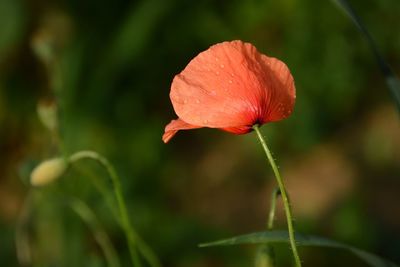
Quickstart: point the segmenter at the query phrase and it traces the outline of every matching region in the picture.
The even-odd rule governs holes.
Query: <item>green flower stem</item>
[[[133,244],[137,245],[138,249],[151,267],[161,267],[161,264],[158,258],[153,251],[144,241],[134,230],[129,222],[129,218],[126,211],[125,204],[120,184],[119,179],[114,169],[110,163],[103,157],[93,151],[79,151],[72,155],[69,159],[71,163],[72,163],[80,159],[88,158],[96,161],[106,168],[107,172],[108,172],[114,186],[114,192],[119,191],[119,201],[117,196],[118,207],[121,211],[121,207],[120,203],[122,202],[122,210],[125,210],[126,216],[121,216],[121,218],[118,217],[119,221],[125,232],[127,236],[129,244]],[[106,188],[94,177],[92,181],[100,193],[106,200],[110,199]],[[128,234],[124,221],[123,217],[126,217],[128,225],[131,230],[131,234]],[[119,186],[116,187],[114,181],[115,179]],[[116,211],[112,207],[111,211],[115,214]],[[124,212],[120,212],[121,215]],[[108,201],[109,205],[111,203]]]
[[[292,215],[290,202],[289,197],[286,191],[283,180],[280,175],[278,168],[269,149],[263,136],[257,124],[252,128],[255,130],[264,150],[270,164],[272,168],[277,181],[282,198],[287,221],[287,225],[289,234],[289,239],[293,254],[293,256],[295,261],[296,267],[301,267],[301,263],[296,244],[294,232],[293,219]]]
[[[274,249],[270,244],[266,243],[266,244],[261,245],[258,250],[256,256],[256,267],[271,267],[276,266],[275,253]],[[276,201],[280,193],[279,187],[275,187],[273,191],[272,192],[271,198],[270,207],[268,218],[266,226],[267,230],[272,230],[274,222],[276,209]]]
[[[118,176],[112,165],[110,164],[108,160],[95,152],[91,151],[79,151],[71,156],[69,159],[71,163],[75,162],[81,159],[87,158],[92,159],[96,161],[102,165],[107,171],[109,175],[113,185],[114,192],[117,202],[119,210],[121,222],[123,228],[126,234],[129,249],[132,262],[135,267],[141,267],[142,265],[138,254],[136,249],[137,243],[137,235],[130,222],[125,202],[122,191],[122,187]]]
[[[280,191],[279,187],[275,187],[272,193],[271,198],[270,209],[267,224],[267,230],[272,230],[274,222],[276,210],[276,201],[279,195],[280,195]]]

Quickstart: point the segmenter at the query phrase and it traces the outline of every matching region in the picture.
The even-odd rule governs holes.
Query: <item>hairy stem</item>
[[[277,181],[282,198],[286,217],[290,244],[292,249],[293,255],[295,261],[296,267],[301,267],[301,263],[300,259],[296,245],[294,230],[293,221],[290,202],[289,197],[284,184],[283,179],[282,179],[277,166],[269,149],[263,136],[257,124],[253,128],[257,134],[258,137],[261,143],[268,160],[273,170],[276,180]]]

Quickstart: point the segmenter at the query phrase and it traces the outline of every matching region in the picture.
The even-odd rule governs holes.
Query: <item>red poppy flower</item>
[[[214,45],[194,58],[181,73],[175,76],[171,85],[170,97],[175,111],[179,118],[170,122],[166,127],[162,139],[166,143],[180,130],[185,130],[206,127],[219,129],[236,134],[244,134],[250,132],[255,124],[261,125],[269,122],[278,121],[287,117],[291,114],[295,101],[295,88],[293,78],[287,66],[280,60],[261,54],[252,44],[239,41],[231,41]]]

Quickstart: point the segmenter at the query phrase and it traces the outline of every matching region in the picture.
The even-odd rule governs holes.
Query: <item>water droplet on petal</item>
[[[187,104],[188,100],[187,102],[187,99],[184,99],[183,103],[184,101],[184,104]]]
[[[196,103],[199,104],[200,102],[200,100],[198,99],[196,99]]]
[[[224,64],[221,64],[220,67],[223,68],[224,68]]]
[[[212,95],[216,95],[216,91],[214,90],[213,90],[209,93]]]
[[[208,123],[208,120],[205,120],[203,121],[205,125],[206,124]]]
[[[216,71],[216,75],[219,75],[221,73],[218,71]]]
[[[231,80],[229,80],[229,83],[232,84],[234,82]]]

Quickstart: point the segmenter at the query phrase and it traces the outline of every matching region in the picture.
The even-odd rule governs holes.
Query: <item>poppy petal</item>
[[[294,106],[295,102],[296,94],[295,86],[293,77],[285,63],[275,58],[269,57],[262,55],[262,59],[264,62],[265,66],[268,66],[270,71],[275,78],[270,80],[272,81],[270,91],[271,91],[270,100],[267,105],[264,109],[263,120],[261,123],[276,121],[281,120],[287,117],[292,113]]]
[[[189,124],[205,127],[230,129],[238,127],[238,129],[248,128],[255,124],[279,119],[279,117],[291,112],[294,102],[292,89],[294,90],[293,80],[285,64],[276,59],[261,55],[252,44],[239,41],[232,41],[214,45],[194,58],[181,73],[175,76],[171,87],[170,98],[178,117]],[[291,84],[291,89],[284,88],[284,84]],[[280,105],[292,105],[291,107],[281,106]],[[277,111],[282,108],[281,114]]]
[[[178,118],[179,119],[173,120],[165,127],[165,131],[162,138],[163,142],[166,143],[180,130],[187,130],[192,129],[201,128],[201,126],[197,126],[189,124],[182,120]]]
[[[245,134],[250,132],[254,129],[250,126],[240,126],[236,127],[229,127],[221,128],[221,130],[231,133],[236,134]]]

